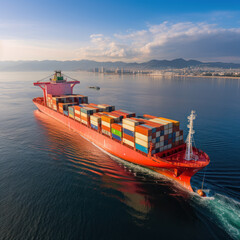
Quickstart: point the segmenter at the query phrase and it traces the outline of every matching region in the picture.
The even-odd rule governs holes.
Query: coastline
[[[174,74],[170,75],[158,74],[149,74],[149,76],[169,76],[180,77],[184,78],[184,77],[188,78],[192,77],[193,78],[214,78],[229,79],[235,79],[240,80],[240,77],[224,76],[210,76],[194,75],[195,76],[189,75],[180,75]]]

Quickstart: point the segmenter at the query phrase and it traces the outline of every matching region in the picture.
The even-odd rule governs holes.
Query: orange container
[[[121,132],[122,130],[122,125],[115,123],[111,124],[111,126],[112,128],[117,130]]]
[[[101,118],[103,121],[110,123],[114,123],[114,118],[104,115],[102,115]]]
[[[81,119],[85,121],[89,121],[90,120],[90,116],[88,117],[81,116]]]
[[[93,103],[89,103],[89,105],[97,107],[98,105]]]
[[[73,106],[74,109],[80,111],[81,107],[79,106]]]
[[[131,136],[127,134],[123,133],[123,138],[124,138],[134,143],[135,141],[134,137]]]
[[[143,116],[144,118],[148,118],[152,119],[157,118],[156,116],[148,115],[149,114],[144,114]]]
[[[152,130],[146,127],[139,125],[135,127],[135,132],[141,133],[142,134],[148,136],[152,135]]]

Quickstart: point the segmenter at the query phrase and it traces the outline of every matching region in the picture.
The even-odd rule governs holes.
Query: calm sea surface
[[[95,75],[83,72],[66,72],[66,74],[81,81],[80,85],[75,87],[74,93],[81,93],[89,96],[90,102],[112,104],[119,108],[134,111],[139,115],[146,113],[179,120],[186,136],[187,117],[192,109],[196,110],[198,116],[194,123],[196,132],[195,141],[197,147],[207,152],[211,159],[210,165],[192,178],[192,187],[200,188],[204,177],[204,188],[209,190],[209,198],[202,199],[181,189],[172,182],[149,170],[111,157],[68,128],[36,110],[31,98],[42,95],[41,89],[33,86],[33,82],[51,74],[47,72],[30,72],[6,73],[0,72],[0,240],[54,239],[161,239],[240,239],[240,79],[171,78],[136,76]],[[101,91],[92,90],[87,87],[96,85],[101,86]]]

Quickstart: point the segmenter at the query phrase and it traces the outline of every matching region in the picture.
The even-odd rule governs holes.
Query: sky
[[[142,62],[154,59],[173,59],[177,58],[194,59],[204,61],[240,62],[240,0],[224,0],[213,1],[199,0],[183,1],[127,0],[70,0],[66,1],[58,0],[0,0],[0,61],[33,60],[77,60],[86,59],[100,61],[111,61]]]

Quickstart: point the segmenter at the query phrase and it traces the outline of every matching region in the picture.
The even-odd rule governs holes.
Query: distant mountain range
[[[186,60],[179,58],[180,59],[168,60],[152,60],[147,62],[139,63],[134,62],[132,63],[120,62],[122,61],[114,62],[100,62],[88,60],[70,61],[57,61],[53,60],[35,61],[0,61],[0,71],[51,71],[55,70],[60,69],[64,71],[87,70],[91,70],[91,69],[103,67],[107,69],[119,68],[141,70],[157,70],[169,68],[175,68],[198,67],[202,67],[223,68],[227,69],[232,68],[240,68],[240,64],[234,63],[210,62],[202,62],[195,60]]]

